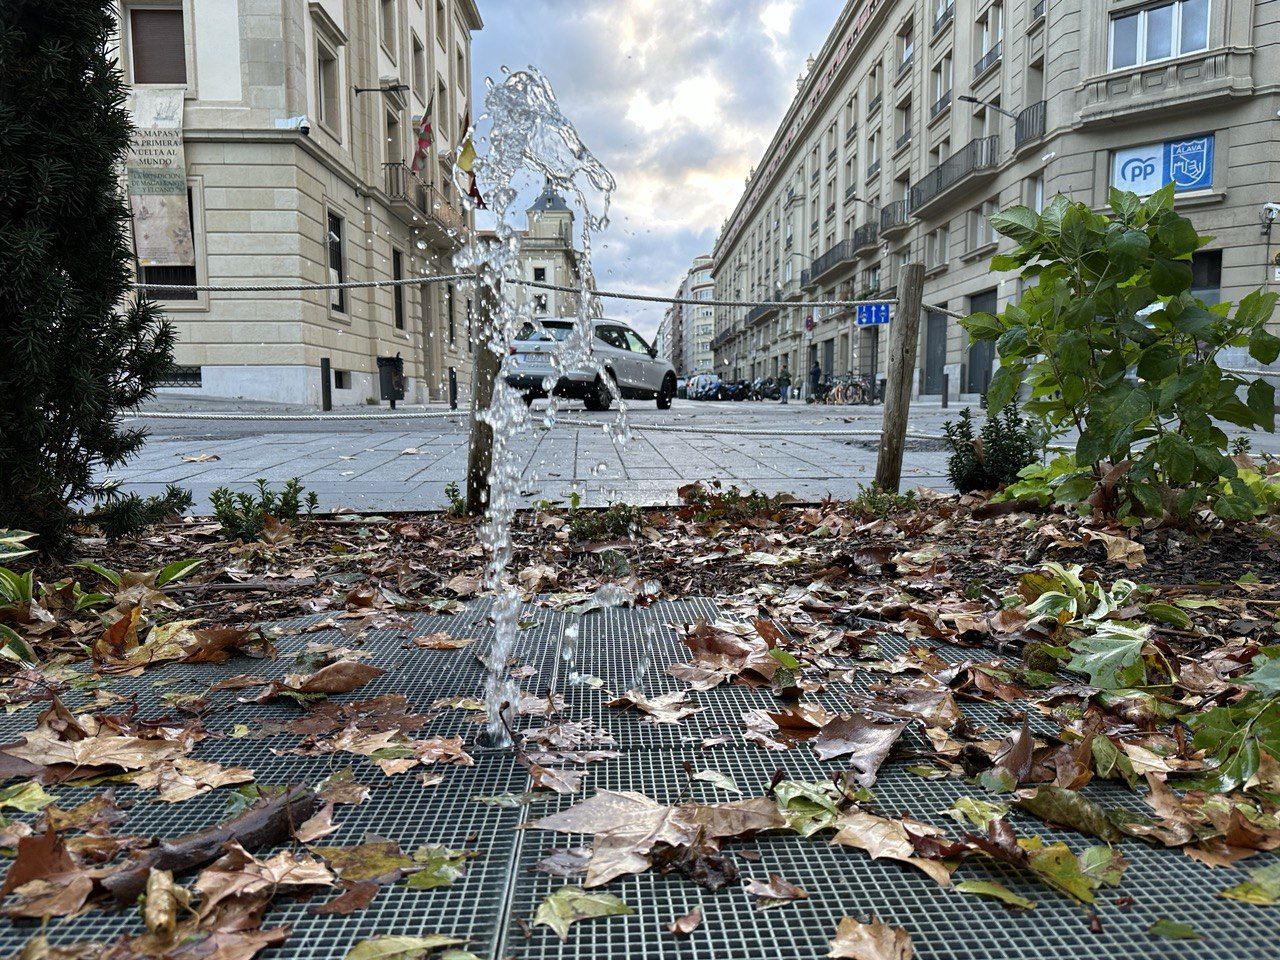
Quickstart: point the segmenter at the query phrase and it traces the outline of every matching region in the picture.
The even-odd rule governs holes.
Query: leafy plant
[[[0,529],[0,562],[8,562],[32,554],[34,551],[26,546],[27,542],[35,538],[35,534],[25,531]]]
[[[1256,291],[1245,296],[1233,311],[1230,304],[1209,306],[1191,294],[1191,254],[1207,242],[1187,219],[1174,212],[1172,185],[1147,198],[1112,190],[1110,217],[1058,196],[1040,214],[1020,205],[990,217],[993,228],[1019,243],[1014,253],[993,258],[993,270],[1019,270],[1028,285],[1022,299],[997,316],[977,312],[961,322],[973,339],[994,341],[1002,363],[991,381],[987,397],[993,414],[1005,409],[1025,381],[1032,395],[1023,408],[1058,434],[1073,430],[1079,433],[1069,472],[1053,480],[1053,497],[1059,502],[1121,520],[1168,516],[1184,522],[1206,503],[1221,519],[1251,518],[1258,502],[1226,453],[1228,440],[1219,423],[1274,430],[1275,392],[1270,383],[1223,372],[1216,361],[1223,348],[1246,346],[1251,357],[1265,364],[1280,356],[1280,339],[1265,330],[1279,295]]]
[[[770,495],[754,490],[744,492],[735,486],[723,490],[718,480],[707,484],[696,482],[683,486],[677,491],[685,508],[685,513],[698,523],[719,520],[738,522],[754,517],[772,515],[785,506],[789,499],[785,494]]]
[[[281,523],[296,524],[301,518],[304,505],[309,516],[318,508],[318,496],[312,491],[303,496],[304,488],[299,478],[295,477],[286,482],[281,491],[272,490],[265,479],[256,479],[256,491],[233,492],[223,486],[211,492],[210,499],[224,535],[231,539],[250,540],[258,538],[263,532],[269,518]]]
[[[916,492],[912,490],[902,493],[883,490],[874,483],[860,488],[858,493],[848,504],[854,512],[883,519],[895,513],[915,510],[918,506]]]
[[[980,431],[975,433],[972,412],[968,407],[962,411],[958,421],[948,421],[944,427],[947,445],[951,452],[948,461],[948,477],[959,492],[966,493],[977,490],[994,490],[1014,483],[1022,470],[1039,460],[1040,446],[1033,425],[1019,414],[1016,403],[1011,402],[1001,413],[988,416]]]
[[[576,509],[571,512],[568,523],[569,532],[578,540],[596,541],[622,539],[633,539],[643,523],[643,512],[639,507],[624,503],[615,503],[603,510],[588,510]]]
[[[104,472],[127,461],[144,443],[144,430],[122,427],[119,414],[144,400],[171,366],[175,333],[153,302],[132,298],[134,257],[125,227],[130,217],[119,174],[133,130],[126,106],[127,89],[115,53],[115,5],[107,0],[77,0],[51,5],[41,0],[12,0],[0,6],[0,184],[0,327],[4,332],[5,355],[0,370],[0,523],[38,533],[43,551],[65,551],[77,513],[73,506],[101,496]]]
[[[191,492],[170,483],[161,495],[142,497],[136,494],[113,495],[89,514],[87,519],[98,526],[108,539],[116,539],[138,533],[148,527],[180,515],[195,504]]]
[[[459,484],[455,481],[451,481],[444,487],[444,492],[449,501],[448,511],[451,515],[458,516],[462,516],[466,514],[466,501],[460,490]]]
[[[1244,785],[1258,771],[1262,751],[1280,761],[1280,695],[1266,696],[1254,693],[1235,705],[1218,707],[1190,718],[1188,724],[1194,732],[1193,747],[1206,751],[1206,758],[1215,764],[1212,770],[1192,780],[1189,784],[1218,792],[1226,792]]]

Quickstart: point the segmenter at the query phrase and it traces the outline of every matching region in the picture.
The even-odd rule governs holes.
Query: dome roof
[[[571,212],[563,196],[554,190],[548,183],[542,192],[529,209],[530,212],[558,211]]]

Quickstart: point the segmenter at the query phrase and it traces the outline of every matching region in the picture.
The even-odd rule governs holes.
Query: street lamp
[[[956,98],[960,101],[989,108],[1002,115],[1015,120],[1019,119],[1017,114],[988,101],[984,101],[970,95],[961,95]]]

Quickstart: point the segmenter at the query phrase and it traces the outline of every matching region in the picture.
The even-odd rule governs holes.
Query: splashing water
[[[474,241],[455,258],[457,268],[475,271],[481,283],[497,294],[485,345],[502,359],[489,408],[476,414],[493,432],[487,515],[479,536],[490,553],[484,584],[494,594],[494,638],[488,652],[485,696],[488,744],[507,747],[511,742],[503,710],[519,700],[519,688],[506,669],[517,637],[521,598],[509,576],[512,554],[511,530],[522,465],[512,442],[532,424],[521,394],[506,382],[509,347],[525,324],[535,322],[527,309],[520,306],[513,281],[519,279],[519,229],[515,220],[524,215],[512,209],[522,186],[544,183],[572,197],[583,212],[579,285],[590,291],[595,285],[591,265],[591,235],[607,226],[609,203],[616,184],[611,174],[590,152],[559,107],[550,83],[533,67],[487,82],[486,117],[491,123],[487,151],[475,161],[475,174],[487,186],[497,240],[486,244]],[[578,298],[571,333],[555,345],[551,364],[558,375],[573,369],[593,370],[609,384],[619,404],[617,436],[627,436],[625,404],[592,351],[592,318],[599,315],[598,299],[588,293]],[[556,404],[554,397],[543,422],[554,424]]]

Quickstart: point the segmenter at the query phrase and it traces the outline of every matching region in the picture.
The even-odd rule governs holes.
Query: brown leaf
[[[761,909],[796,900],[807,899],[809,895],[804,889],[787,881],[775,874],[770,874],[769,881],[749,880],[745,883],[745,892],[749,895],[759,898],[761,902],[757,906]]]
[[[838,831],[832,842],[862,849],[874,859],[893,859],[910,865],[925,873],[941,886],[949,886],[953,868],[939,861],[927,860],[915,856],[915,848],[903,822],[890,820],[859,810],[844,813],[837,822]]]
[[[831,942],[827,956],[847,960],[912,960],[913,950],[910,936],[905,930],[880,922],[873,915],[866,924],[847,917],[840,920],[835,938]]]
[[[372,881],[344,882],[340,885],[344,893],[321,904],[312,905],[307,912],[318,915],[332,914],[344,916],[368,906],[381,888],[380,884]]]
[[[22,838],[18,841],[17,854],[6,874],[4,883],[0,888],[0,896],[34,880],[39,880],[73,871],[76,867],[61,838],[52,827],[48,827],[44,833]]]
[[[536,871],[566,878],[584,873],[593,853],[589,848],[579,847],[555,849],[546,857],[536,863],[532,869]]]
[[[681,937],[690,935],[703,921],[702,911],[696,907],[688,913],[678,918],[668,925],[668,929],[673,935]]]
[[[690,715],[699,712],[705,708],[694,706],[688,703],[689,692],[685,690],[672,692],[650,699],[638,690],[631,690],[615,697],[606,704],[611,707],[618,708],[631,707],[646,715],[645,719],[650,722],[660,724],[668,724],[675,723]]]
[[[71,916],[82,909],[94,886],[93,879],[86,874],[61,876],[51,880],[41,879],[32,880],[18,887],[12,892],[21,899],[6,906],[3,911],[6,916],[13,917],[42,918]]]
[[[877,772],[908,725],[906,722],[886,724],[877,723],[865,716],[837,717],[824,726],[813,743],[815,753],[824,761],[852,754],[851,761],[857,770],[856,781],[867,789],[874,785]]]
[[[334,810],[334,802],[330,801],[316,814],[298,826],[294,833],[294,838],[303,843],[310,843],[337,830],[340,826],[332,822]]]
[[[477,642],[478,638],[472,637],[454,637],[446,632],[437,632],[427,635],[415,637],[413,642],[418,648],[438,650],[456,650]]]
[[[386,672],[383,668],[355,660],[341,660],[307,675],[294,674],[286,677],[286,681],[289,687],[301,693],[343,694],[354,690]]]

